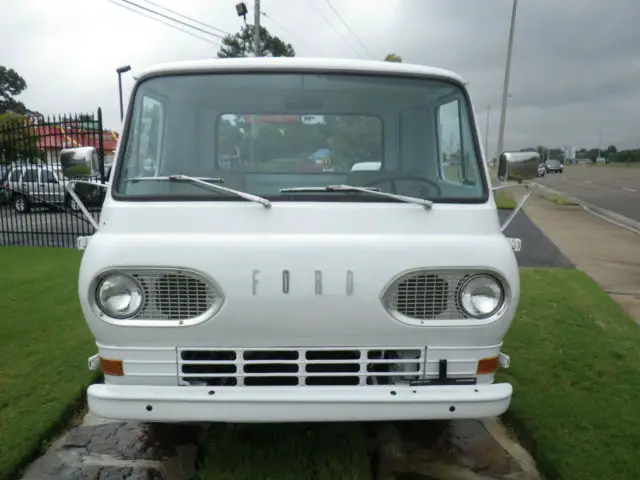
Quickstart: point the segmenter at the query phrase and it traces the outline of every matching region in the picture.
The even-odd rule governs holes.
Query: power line
[[[134,9],[125,5],[120,4],[113,0],[106,0],[115,5],[135,13],[162,24],[198,39],[202,40],[215,45],[220,46],[220,44],[212,40],[198,35],[188,31],[173,24],[164,21],[147,14]]]
[[[209,35],[211,35],[222,39],[224,38],[222,35],[208,31],[196,26],[192,25],[188,23],[169,16],[143,6],[129,0],[119,0],[121,1],[143,10],[147,11],[151,13],[162,17],[174,22]]]
[[[325,0],[326,2],[333,11],[340,19],[352,35],[360,44],[371,58],[375,60],[375,56],[371,52],[361,40],[355,33],[337,10],[333,5],[330,0]]]
[[[294,34],[283,25],[265,12],[262,12],[262,15],[269,19],[276,25],[286,33],[290,35],[292,38],[296,39],[300,42],[303,43],[313,51],[320,55],[319,51],[312,46],[301,38]]]
[[[151,1],[152,0],[143,0],[144,2],[166,11],[202,26],[223,33],[221,34],[230,35],[230,33],[223,30],[210,24],[205,23],[198,20],[192,17],[187,16]]]
[[[336,33],[344,42],[348,46],[360,57],[363,56],[348,42],[345,39],[342,35],[335,27],[331,22],[319,8],[312,0],[307,0],[309,4],[311,4],[314,9],[322,16],[325,21]]]

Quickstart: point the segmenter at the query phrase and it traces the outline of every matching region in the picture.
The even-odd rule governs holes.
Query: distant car
[[[546,161],[546,172],[549,173],[562,173],[563,171],[563,167],[562,163],[558,160],[551,159]]]
[[[538,164],[537,175],[538,177],[542,177],[545,176],[546,170],[546,165],[543,163]]]

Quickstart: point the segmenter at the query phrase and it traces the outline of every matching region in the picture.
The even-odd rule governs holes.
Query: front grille
[[[458,270],[424,270],[404,275],[393,283],[384,295],[386,307],[390,311],[412,319],[422,320],[439,319],[462,319],[467,318],[459,306],[458,299],[458,293],[464,282],[472,273],[468,271]]]
[[[181,349],[177,351],[181,385],[239,386],[345,386],[405,383],[418,379],[424,375],[426,353],[424,346],[398,349],[367,348],[349,349],[326,348],[322,349],[223,349],[198,348]]]
[[[192,272],[188,272],[164,270],[134,271],[128,272],[141,283],[144,294],[144,306],[132,319],[147,320],[187,320],[196,318],[210,311],[222,302],[222,293],[202,277]]]

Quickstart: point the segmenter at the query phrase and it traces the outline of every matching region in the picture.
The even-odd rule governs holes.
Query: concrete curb
[[[551,193],[565,197],[581,206],[585,211],[619,227],[623,228],[640,236],[640,222],[621,215],[609,210],[590,204],[579,199],[568,195],[562,192],[540,184],[536,182],[532,182],[532,184],[542,190],[545,190]]]

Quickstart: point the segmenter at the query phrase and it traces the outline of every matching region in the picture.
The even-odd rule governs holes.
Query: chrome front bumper
[[[143,386],[100,384],[91,385],[88,390],[88,404],[91,411],[100,416],[113,419],[161,422],[238,422],[242,423],[283,422],[370,421],[458,419],[473,419],[497,416],[505,412],[509,406],[512,394],[512,386],[507,383],[492,384],[441,386],[373,386],[365,388],[356,387],[204,387],[158,386]]]

